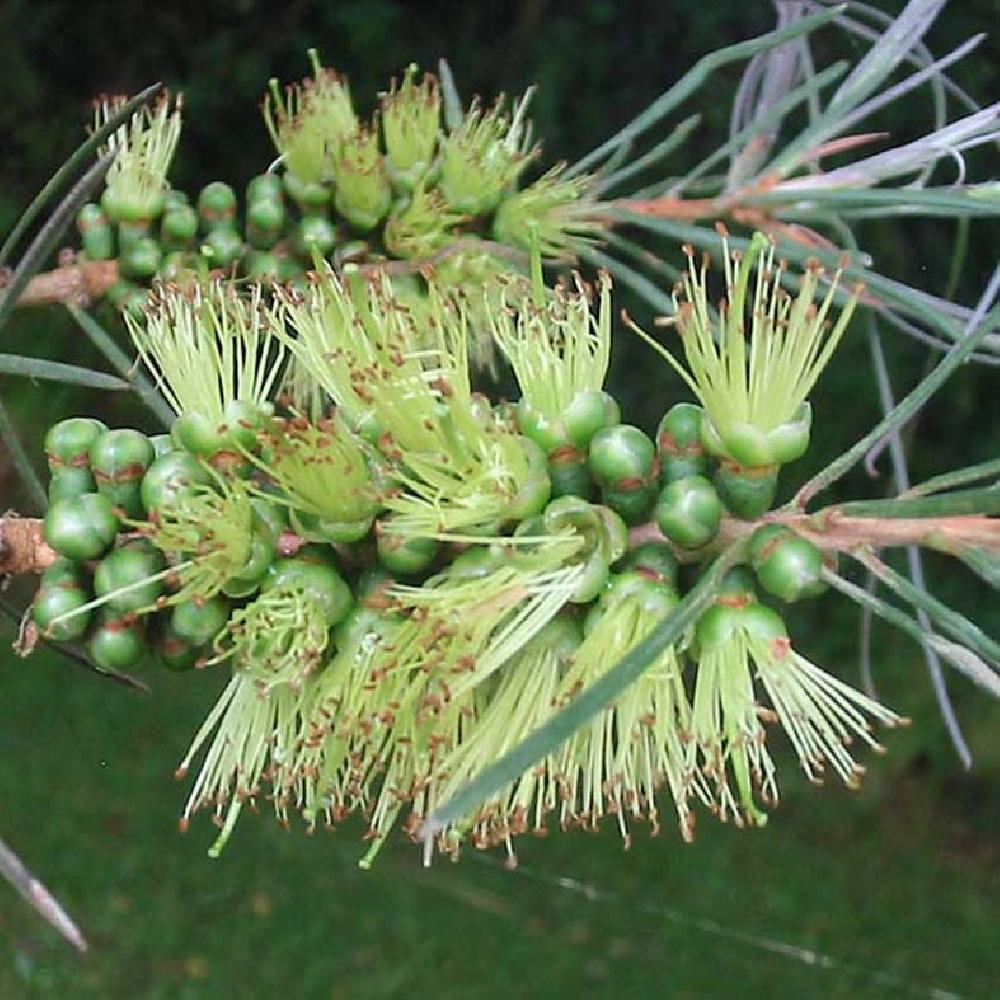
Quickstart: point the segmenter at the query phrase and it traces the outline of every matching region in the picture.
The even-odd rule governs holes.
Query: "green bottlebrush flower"
[[[383,135],[387,152],[389,172],[394,182],[404,189],[414,190],[430,168],[434,159],[439,129],[441,100],[438,82],[434,76],[426,73],[420,83],[415,82],[418,71],[416,65],[411,64],[405,72],[400,86],[393,80],[390,90],[380,96]]]
[[[394,299],[385,276],[351,294],[328,266],[323,269],[305,296],[284,295],[285,313],[297,336],[289,347],[342,410],[350,426],[376,442],[391,466],[390,475],[401,488],[386,499],[393,531],[436,538],[489,527],[499,521],[540,511],[548,496],[547,475],[535,448],[503,422],[483,415],[472,390],[468,359],[469,318],[465,309],[432,286],[429,290],[425,322],[417,324],[413,313]]]
[[[392,203],[392,190],[386,165],[380,150],[376,123],[371,129],[361,124],[340,139],[333,156],[332,171],[335,184],[334,203],[336,210],[355,227],[363,232],[373,229],[387,213]]]
[[[278,381],[285,350],[278,333],[279,322],[276,307],[265,304],[260,286],[252,286],[249,295],[243,295],[230,283],[212,281],[183,289],[172,285],[155,285],[152,304],[142,317],[126,316],[126,323],[137,351],[180,420],[174,426],[174,437],[190,451],[209,456],[223,449],[237,446],[252,447],[255,439],[253,424],[272,409],[269,398]]]
[[[505,110],[505,99],[502,94],[490,109],[484,109],[476,98],[462,121],[442,142],[440,183],[446,201],[457,211],[471,215],[480,215],[491,211],[496,207],[505,191],[512,185],[537,152],[537,148],[528,150],[524,149],[527,132],[526,114],[531,95],[531,90],[512,106],[509,118]]]
[[[159,216],[163,209],[167,189],[166,176],[180,137],[182,99],[165,94],[151,107],[144,107],[132,115],[130,122],[119,127],[108,140],[107,151],[115,156],[106,178],[106,186],[101,205],[114,222],[147,223]],[[99,128],[114,115],[125,101],[121,98],[97,102],[95,112],[95,128]]]
[[[505,295],[503,305],[490,313],[490,329],[516,376],[522,393],[517,415],[521,429],[549,454],[567,446],[585,450],[593,434],[609,421],[617,420],[617,407],[603,389],[610,353],[611,310],[611,280],[604,272],[599,278],[598,305],[596,316],[592,308],[593,293],[577,276],[573,290],[561,286],[540,305],[527,296]],[[536,292],[542,287],[537,281]]]
[[[298,180],[307,184],[324,184],[333,176],[332,158],[342,139],[356,129],[357,123],[346,81],[333,70],[320,65],[315,49],[308,52],[313,69],[313,77],[287,87],[283,95],[277,80],[270,80],[270,92],[265,96],[263,107],[265,121],[279,155],[287,170]]]
[[[281,490],[281,498],[267,493],[267,499],[286,503],[293,512],[301,512],[322,522],[330,541],[356,541],[368,533],[377,508],[374,489],[360,443],[339,419],[326,420],[317,425],[302,418],[273,421],[263,436],[264,456],[251,459]]]
[[[809,779],[818,782],[828,762],[849,787],[855,787],[864,771],[845,749],[855,735],[875,750],[881,749],[871,736],[866,715],[890,726],[904,722],[899,716],[821,670],[792,649],[779,615],[751,599],[716,603],[699,621],[695,635],[697,670],[687,760],[689,771],[699,768],[714,785],[713,808],[722,820],[763,825],[767,818],[754,801],[756,787],[766,805],[778,802],[776,771],[765,745],[765,722],[778,721],[786,731]],[[767,694],[774,710],[760,707],[755,692],[755,676]],[[729,786],[730,773],[736,783],[736,794]]]
[[[220,592],[227,581],[244,574],[253,555],[254,509],[243,483],[216,474],[211,485],[193,484],[187,489],[178,492],[152,514],[148,523],[135,525],[173,563],[164,573],[176,589],[166,599],[166,603],[178,604],[191,600],[208,600]]]
[[[595,204],[586,196],[592,179],[584,175],[568,179],[561,178],[565,165],[556,165],[529,186],[502,199],[493,221],[493,233],[497,240],[530,251],[537,246],[543,257],[565,261],[574,260],[581,249],[601,238],[606,228],[597,217]]]
[[[685,247],[689,262],[679,299],[675,294],[676,315],[670,322],[677,325],[688,366],[681,365],[670,352],[642,333],[679,373],[705,408],[701,432],[704,446],[717,457],[754,468],[787,463],[805,453],[812,414],[806,398],[832,355],[853,314],[860,290],[856,288],[833,325],[827,322],[841,276],[840,268],[828,278],[819,263],[811,263],[799,280],[798,292],[793,296],[781,287],[786,271],[784,261],[775,261],[775,247],[757,232],[745,253],[731,252],[724,237],[726,294],[713,321],[709,292],[707,262],[696,265],[693,249]],[[814,298],[822,281],[829,286],[818,307]],[[751,287],[751,273],[756,269],[756,277]]]
[[[449,210],[439,191],[435,189],[428,189],[421,183],[413,188],[409,198],[398,211],[394,210],[384,227],[384,241],[386,249],[395,256],[408,259],[417,259],[429,257],[457,238],[452,229],[466,220],[466,216]]]

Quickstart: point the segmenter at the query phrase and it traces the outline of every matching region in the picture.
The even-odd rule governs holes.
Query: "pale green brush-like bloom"
[[[669,323],[677,326],[688,367],[677,361],[672,353],[642,333],[649,343],[668,360],[704,406],[707,418],[702,425],[702,442],[712,454],[743,466],[760,467],[787,463],[802,455],[808,446],[811,412],[807,398],[838,344],[852,316],[860,290],[856,288],[833,325],[829,321],[842,271],[829,276],[817,262],[809,265],[798,280],[798,291],[793,295],[782,287],[787,265],[775,257],[775,246],[758,232],[745,253],[732,252],[724,235],[726,294],[714,319],[710,301],[707,257],[698,264],[692,248],[687,247],[688,264],[680,295],[675,294],[676,316]],[[813,301],[822,282],[828,287],[819,305]]]
[[[340,142],[358,127],[346,81],[333,70],[320,65],[316,51],[310,50],[309,55],[313,68],[314,77],[286,88],[283,94],[276,80],[270,80],[270,93],[265,96],[263,107],[264,118],[277,150],[287,170],[300,180],[312,184],[327,183],[333,176],[332,161]]]
[[[384,241],[386,249],[395,256],[408,259],[417,259],[430,257],[457,238],[453,228],[466,220],[467,216],[450,210],[438,190],[419,184],[413,190],[409,198],[398,211],[394,210],[384,226]]]
[[[462,121],[442,142],[440,152],[441,162],[440,185],[446,201],[457,211],[471,215],[481,215],[495,209],[502,196],[514,183],[538,150],[526,148],[527,125],[526,114],[531,95],[529,90],[507,113],[505,97],[501,96],[489,109],[475,99]]]
[[[115,156],[106,177],[106,187],[102,202],[104,209],[114,221],[132,223],[150,222],[161,214],[168,187],[166,177],[180,137],[182,100],[180,96],[173,100],[166,93],[151,107],[144,107],[134,113],[129,122],[116,129],[108,139],[107,151]],[[124,99],[97,102],[94,127],[99,128],[117,112]]]
[[[387,153],[389,170],[394,182],[408,190],[415,189],[429,170],[434,160],[440,124],[441,97],[437,80],[428,73],[417,83],[417,66],[411,65],[406,69],[400,86],[394,80],[389,91],[380,96],[382,127]]]
[[[163,284],[155,285],[148,310],[139,316],[126,315],[126,323],[136,350],[179,419],[171,430],[176,440],[193,453],[209,456],[225,448],[253,448],[257,426],[272,411],[271,396],[279,382],[286,348],[278,335],[280,323],[276,306],[265,301],[261,287],[254,285],[246,295],[230,283],[215,280],[185,288]]]
[[[493,233],[498,240],[531,251],[537,246],[543,257],[550,260],[571,261],[589,244],[600,240],[606,229],[599,219],[596,206],[586,195],[592,179],[584,175],[568,179],[561,177],[565,166],[557,164],[530,185],[501,200],[493,222]]]
[[[697,671],[687,751],[688,771],[700,770],[713,786],[712,808],[722,820],[760,825],[768,818],[755,802],[758,792],[765,806],[778,803],[776,769],[766,746],[765,722],[779,722],[787,734],[809,779],[819,781],[828,763],[849,787],[855,788],[865,770],[855,762],[847,748],[855,737],[879,752],[881,748],[871,735],[869,717],[889,726],[905,723],[904,719],[810,663],[792,647],[779,616],[767,607],[753,601],[735,607],[717,603],[700,622],[696,634]],[[761,706],[755,689],[759,683],[768,697],[771,708]]]
[[[472,388],[468,357],[469,318],[465,308],[431,286],[422,323],[415,323],[411,311],[392,297],[387,278],[380,278],[373,284],[356,288],[353,295],[327,266],[304,296],[285,296],[285,312],[296,337],[289,346],[343,411],[349,425],[377,444],[400,490],[385,498],[384,506],[393,513],[389,529],[411,536],[448,537],[536,513],[548,498],[548,480],[539,450],[483,408]]]
[[[360,124],[339,141],[332,162],[332,172],[335,185],[334,204],[338,212],[360,231],[367,232],[372,229],[384,218],[392,203],[392,190],[386,165],[380,149],[376,122],[372,128]]]

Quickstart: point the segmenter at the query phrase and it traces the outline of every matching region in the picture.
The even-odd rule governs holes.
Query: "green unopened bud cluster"
[[[153,438],[83,417],[61,421],[47,434],[51,502],[43,533],[59,560],[44,574],[34,607],[35,622],[52,640],[84,642],[95,663],[114,670],[132,666],[147,652],[170,670],[216,667],[230,679],[180,767],[183,774],[204,754],[183,818],[209,808],[223,830],[213,852],[224,846],[244,804],[270,798],[281,821],[299,812],[310,827],[361,813],[368,824],[368,865],[395,825],[414,837],[433,809],[601,678],[659,625],[741,519],[747,562],[729,575],[700,621],[620,696],[536,765],[437,837],[440,850],[499,845],[555,821],[564,827],[660,822],[659,801],[669,798],[683,837],[691,838],[699,803],[725,820],[759,824],[778,791],[764,723],[782,725],[807,775],[818,781],[826,764],[851,786],[861,773],[846,746],[854,738],[875,746],[868,720],[894,724],[900,718],[825,673],[794,650],[778,612],[756,595],[789,603],[821,591],[826,558],[811,540],[768,514],[779,466],[793,457],[787,408],[756,398],[759,386],[795,389],[793,417],[809,410],[800,390],[814,379],[823,320],[805,300],[789,304],[773,275],[765,275],[759,296],[773,296],[772,325],[756,319],[749,349],[741,319],[749,256],[729,265],[732,300],[717,347],[684,309],[678,323],[699,402],[668,405],[654,437],[626,421],[605,384],[611,337],[611,282],[606,275],[545,287],[537,239],[529,278],[496,278],[473,296],[429,280],[416,301],[385,274],[344,273],[319,258],[320,229],[330,205],[356,231],[381,211],[379,199],[336,178],[346,162],[408,202],[385,226],[399,240],[419,239],[420,217],[436,215],[427,179],[455,212],[500,211],[523,158],[523,102],[510,114],[476,105],[462,129],[439,136],[437,83],[409,72],[382,102],[383,141],[353,122],[344,82],[324,72],[271,112],[288,173],[261,175],[248,187],[246,240],[266,254],[287,225],[286,194],[296,203],[297,226],[315,225],[314,268],[298,287],[271,287],[206,278],[154,284],[146,310],[126,319],[137,352],[176,415],[169,434]],[[160,233],[174,241],[232,231],[237,202],[225,185],[209,185],[192,209],[166,199]],[[490,398],[476,386],[469,341],[484,334],[509,365],[521,393],[515,402]],[[729,378],[739,420],[725,421],[718,373]],[[315,120],[316,101],[343,131],[334,145]],[[475,189],[474,167],[487,161],[491,187]],[[797,336],[814,345],[799,357]]]

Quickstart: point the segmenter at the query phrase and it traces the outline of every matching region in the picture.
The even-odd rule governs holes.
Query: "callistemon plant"
[[[43,572],[17,647],[78,643],[94,668],[117,676],[149,658],[168,671],[216,670],[228,679],[177,770],[195,775],[181,825],[207,810],[221,830],[210,853],[225,847],[245,806],[270,801],[280,822],[331,826],[360,817],[368,867],[394,830],[454,857],[464,845],[513,851],[517,835],[614,824],[627,843],[640,822],[657,832],[672,813],[684,840],[692,840],[698,815],[759,827],[778,800],[781,759],[769,736],[780,729],[808,780],[859,785],[864,749],[882,751],[874,730],[907,720],[812,662],[781,617],[781,606],[836,590],[917,638],[936,671],[939,657],[997,695],[1000,645],[874,554],[875,548],[920,544],[955,556],[996,587],[1000,502],[993,460],[908,488],[896,434],[961,363],[995,353],[999,271],[976,310],[915,292],[830,249],[822,224],[840,239],[853,212],[986,214],[994,189],[925,186],[941,156],[996,138],[991,118],[973,115],[912,143],[824,173],[818,161],[859,145],[843,131],[927,78],[934,66],[877,93],[930,24],[925,5],[913,4],[824,104],[817,95],[835,74],[791,80],[785,47],[839,14],[796,7],[779,30],[725,55],[755,53],[721,175],[714,154],[683,178],[657,179],[628,198],[607,192],[651,169],[685,137],[692,119],[633,157],[633,147],[698,84],[706,63],[576,165],[542,168],[528,119],[529,98],[461,101],[445,66],[439,78],[411,66],[387,87],[371,119],[358,117],[346,79],[311,55],[312,77],[283,90],[273,82],[263,108],[277,157],[240,198],[219,180],[190,199],[165,179],[180,131],[180,101],[102,105],[91,147],[105,153],[55,219],[69,220],[107,172],[105,194],[78,212],[82,249],[73,266],[121,309],[141,369],[74,303],[75,318],[170,429],[154,437],[84,416],[58,421],[44,438],[50,476],[44,520],[0,520],[0,569]],[[859,311],[876,305],[880,316],[946,352],[929,376],[886,415],[873,431],[775,507],[780,470],[808,451],[815,387]],[[626,321],[654,349],[641,386],[665,411],[654,436],[628,421],[606,385],[615,321],[615,279],[660,312],[657,337]],[[811,499],[890,439],[901,496],[806,511]],[[838,558],[846,555],[916,611],[916,618],[841,574]],[[50,245],[46,226],[9,285],[19,296]],[[783,116],[808,101],[810,125],[773,154]],[[517,388],[514,401],[486,393],[501,370]],[[74,368],[85,384],[123,389],[125,382]],[[668,374],[679,374],[691,398],[667,398]],[[30,373],[66,380],[68,367],[36,363]],[[628,230],[670,246],[655,258]],[[721,218],[761,230],[732,237]],[[676,243],[688,258],[683,272],[669,269]],[[0,299],[0,325],[12,309],[11,292]],[[882,367],[877,326],[868,338]],[[922,184],[890,185],[919,171]]]

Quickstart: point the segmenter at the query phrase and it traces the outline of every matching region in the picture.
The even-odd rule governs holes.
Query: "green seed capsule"
[[[229,185],[219,181],[214,181],[205,186],[199,194],[197,205],[198,215],[206,228],[210,230],[220,226],[231,226],[236,213],[237,199],[234,191]]]
[[[600,429],[594,436],[589,445],[589,463],[591,472],[603,487],[620,491],[626,491],[638,485],[645,485],[657,474],[656,449],[650,438],[638,428],[624,423]]]
[[[286,212],[282,201],[261,200],[251,204],[247,209],[246,230],[247,238],[251,245],[259,249],[270,249],[280,238],[286,224]]]
[[[130,517],[139,517],[143,513],[141,483],[147,469],[152,462],[154,454],[153,446],[146,436],[137,431],[125,428],[109,431],[96,440],[90,449],[90,463],[97,485],[98,492],[105,496],[117,507],[121,508]]]
[[[661,420],[657,433],[658,452],[661,465],[660,477],[664,484],[692,476],[710,477],[714,464],[710,456],[706,455],[699,436],[702,416],[701,407],[688,403],[679,403],[670,408]]]
[[[169,627],[159,629],[153,640],[152,647],[153,656],[158,665],[173,672],[184,672],[192,669],[196,666],[198,658],[198,649],[173,633]]]
[[[168,433],[151,436],[149,440],[154,450],[154,459],[159,457],[175,449],[175,445]]]
[[[813,596],[822,586],[823,557],[820,550],[810,542],[779,525],[763,525],[755,531],[750,542],[751,562],[761,584],[766,591],[786,602],[792,602],[804,597]]]
[[[146,290],[132,282],[122,279],[110,286],[106,294],[106,298],[114,308],[120,312],[126,312],[131,315],[140,316],[146,304],[148,296]]]
[[[656,505],[656,519],[662,533],[679,547],[692,549],[701,547],[713,539],[718,531],[722,514],[722,504],[711,482],[705,478],[696,476],[682,479],[664,486]]]
[[[594,436],[601,429],[617,425],[620,419],[620,409],[615,399],[608,393],[599,389],[586,389],[577,393],[563,413],[562,420],[569,442],[577,448],[586,449]]]
[[[638,525],[646,520],[652,511],[657,498],[657,488],[654,484],[641,484],[629,489],[602,489],[601,497],[602,503],[616,512],[628,526]]]
[[[32,618],[38,627],[46,637],[55,641],[66,642],[81,638],[87,630],[90,618],[90,611],[73,615],[53,626],[53,622],[62,616],[71,614],[86,605],[90,596],[83,590],[62,586],[48,587],[42,586],[35,598],[32,608]]]
[[[726,572],[719,586],[716,596],[717,601],[733,606],[739,606],[756,602],[755,577],[751,570],[745,565],[736,565]]]
[[[152,462],[142,479],[140,493],[142,504],[146,511],[150,513],[165,507],[170,507],[176,504],[178,497],[191,490],[194,485],[209,485],[212,480],[211,475],[205,466],[187,451],[169,451]]]
[[[694,647],[698,656],[718,649],[732,639],[740,626],[742,606],[734,606],[717,602],[705,611],[696,624],[694,635]]]
[[[78,214],[76,222],[84,252],[89,260],[106,260],[115,257],[114,229],[104,212],[98,205],[91,203],[84,206]]]
[[[226,269],[232,266],[242,255],[244,249],[242,239],[236,230],[226,225],[219,225],[212,229],[206,236],[202,246],[202,252],[207,258],[211,267],[219,269]]]
[[[142,282],[154,277],[160,265],[162,253],[159,245],[156,240],[150,237],[142,237],[123,247],[119,255],[119,270],[123,277]]]
[[[349,587],[322,552],[314,550],[301,553],[297,558],[277,560],[273,565],[263,589],[267,590],[290,585],[301,586],[320,603],[327,623],[331,628],[345,618],[353,603],[353,596]]]
[[[51,504],[60,500],[74,498],[86,493],[91,493],[97,490],[96,482],[91,472],[88,468],[77,466],[65,466],[53,470],[48,486],[48,498]]]
[[[279,175],[271,173],[265,173],[256,176],[249,181],[246,190],[246,201],[249,206],[261,201],[275,201],[279,203],[283,200],[284,192],[282,181]]]
[[[543,452],[547,456],[569,444],[565,429],[561,422],[551,420],[533,407],[527,400],[522,398],[516,405],[517,423],[522,434],[534,442]]]
[[[586,455],[572,446],[568,445],[553,451],[549,456],[547,464],[552,498],[567,496],[574,496],[589,500],[593,499],[595,490]]]
[[[170,211],[182,206],[189,206],[189,199],[187,194],[183,190],[177,189],[169,189],[164,196],[164,211]]]
[[[145,651],[145,630],[139,622],[127,623],[123,620],[105,619],[98,626],[92,635],[87,646],[88,654],[97,665],[108,670],[123,670],[134,666],[142,657]]]
[[[218,424],[202,414],[193,412],[186,412],[175,420],[171,428],[171,437],[178,447],[194,455],[205,458],[210,458],[227,446],[226,435],[219,430]]]
[[[75,466],[89,467],[91,447],[100,436],[107,432],[107,427],[101,421],[91,418],[77,418],[63,420],[52,426],[45,437],[44,448],[51,468],[70,465]]]
[[[616,565],[617,571],[632,570],[642,573],[671,587],[676,587],[678,562],[669,546],[663,542],[653,540],[644,543],[629,551]]]
[[[336,228],[327,218],[317,215],[311,215],[301,218],[293,233],[293,245],[296,252],[302,257],[311,261],[315,252],[326,258],[336,244],[337,236]]]
[[[391,573],[403,576],[412,576],[427,570],[434,561],[440,548],[440,544],[436,539],[424,538],[411,538],[385,529],[383,521],[377,521],[375,526],[378,556],[381,565]]]
[[[59,554],[78,562],[99,557],[111,546],[117,534],[118,522],[112,503],[99,493],[88,493],[78,497],[59,501],[50,506],[43,520],[43,534],[46,542]]]
[[[165,568],[164,556],[153,546],[144,540],[129,543],[110,552],[98,565],[94,574],[94,590],[97,597],[107,598],[106,607],[119,614],[151,610],[164,589],[162,579],[152,579]]]
[[[787,644],[788,634],[782,618],[775,610],[761,603],[754,602],[737,609],[740,625],[751,637],[771,644],[777,642]]]
[[[208,600],[183,602],[173,607],[169,616],[168,630],[174,636],[195,648],[207,645],[219,634],[228,621],[231,609],[231,602],[221,597],[214,597]]]
[[[285,172],[284,177],[284,184],[286,192],[299,207],[301,212],[305,215],[323,213],[328,209],[330,197],[330,191],[324,184],[304,181],[291,172]]]
[[[245,262],[245,269],[248,277],[258,282],[272,283],[278,281],[281,270],[281,259],[275,254],[262,250],[256,250],[247,255]]]
[[[177,250],[190,248],[193,244],[198,230],[198,215],[190,205],[185,204],[168,210],[162,217],[161,226],[161,239],[165,248]]]
[[[739,518],[750,520],[760,517],[770,509],[776,493],[778,466],[752,467],[742,467],[727,461],[722,461],[715,474],[714,483],[719,496],[730,513]]]
[[[77,562],[63,557],[59,557],[43,571],[40,580],[40,589],[62,588],[83,591],[87,589],[87,581],[84,571]]]
[[[197,269],[197,257],[194,251],[175,250],[163,255],[157,274],[159,278],[166,282],[180,283],[189,278],[193,279],[196,275]]]

